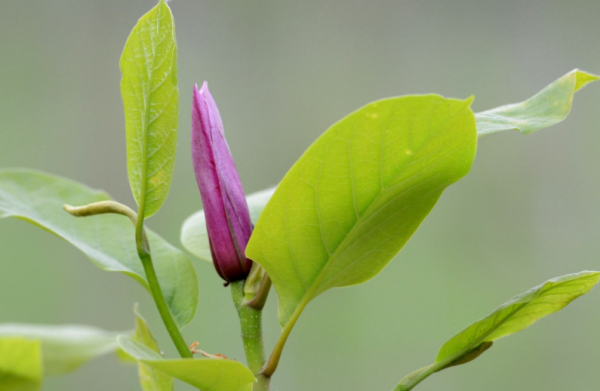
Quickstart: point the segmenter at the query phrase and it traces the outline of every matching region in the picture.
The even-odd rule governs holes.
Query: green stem
[[[262,374],[261,370],[265,362],[264,346],[262,336],[262,311],[248,306],[244,296],[244,281],[239,281],[230,284],[233,301],[238,313],[240,320],[243,343],[246,356],[249,368],[254,374],[258,381],[254,385],[253,391],[268,391],[270,384],[270,378]]]
[[[307,305],[315,289],[318,284],[314,284],[310,291],[306,295],[302,301],[301,301],[283,329],[275,345],[267,363],[262,369],[261,373],[268,377],[271,377],[277,368],[285,345],[289,336],[299,317],[304,309]]]
[[[146,276],[150,289],[152,295],[160,315],[167,330],[173,342],[182,358],[193,358],[193,354],[186,343],[176,323],[165,299],[152,261],[149,243],[145,234],[144,221],[144,205],[142,202],[137,214],[136,231],[136,244],[138,255],[143,265]]]
[[[468,363],[481,355],[493,345],[493,341],[485,341],[474,347],[459,350],[458,352],[443,360],[417,370],[403,378],[393,391],[409,391],[432,374],[447,368]]]
[[[144,251],[139,253],[139,256],[142,262],[151,293],[156,304],[157,308],[169,334],[179,353],[182,358],[194,358],[182,335],[169,309],[160,286],[151,258],[150,253]]]

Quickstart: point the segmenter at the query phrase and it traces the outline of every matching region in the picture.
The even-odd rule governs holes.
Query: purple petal
[[[217,105],[209,91],[208,86],[205,80],[200,90],[200,93],[205,99],[212,117],[212,121],[214,118],[214,124],[218,129],[220,133],[224,136],[224,129],[221,117]]]
[[[222,123],[218,110],[205,82],[200,92],[195,85],[194,92],[194,100],[192,112],[192,155],[196,177],[200,190],[204,206],[208,234],[210,239],[211,249],[215,266],[222,277],[229,281],[246,278],[252,262],[245,258],[245,249],[251,233],[252,227],[243,189],[224,135]]]

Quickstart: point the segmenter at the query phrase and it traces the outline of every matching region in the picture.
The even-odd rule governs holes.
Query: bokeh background
[[[600,3],[596,0],[458,1],[430,0],[314,0],[292,1],[174,0],[171,4],[177,23],[181,92],[179,150],[171,193],[163,209],[147,224],[178,246],[181,222],[201,206],[189,156],[191,85],[208,80],[224,119],[227,135],[247,193],[276,184],[302,152],[331,124],[371,100],[404,94],[433,92],[462,99],[474,94],[476,111],[526,99],[575,67],[600,74]],[[600,267],[600,143],[600,86],[592,85],[577,94],[572,114],[564,123],[527,137],[512,131],[482,138],[471,175],[447,190],[437,206],[407,246],[378,277],[362,286],[332,290],[309,305],[291,336],[273,383],[273,391],[338,390],[390,390],[403,375],[432,362],[441,343],[513,296],[554,276]],[[118,62],[125,40],[138,18],[155,4],[154,0],[103,1],[99,0],[3,0],[0,15],[0,167],[29,167],[61,175],[107,191],[118,200],[134,207],[126,174],[124,121],[120,96]],[[93,324],[113,331],[133,327],[132,303],[139,302],[168,355],[175,354],[146,292],[129,277],[97,270],[83,255],[58,238],[22,221],[0,220],[0,322]],[[600,378],[600,290],[596,290],[559,313],[514,336],[501,341],[473,363],[441,372],[422,383],[418,390],[597,390]],[[204,350],[243,360],[238,327],[230,297],[210,264],[194,259],[202,297],[195,321],[185,329],[186,339],[199,341]],[[122,366],[111,356],[95,360],[74,374],[46,380],[44,390],[139,390],[135,367]],[[265,316],[266,342],[270,349],[280,330],[275,317],[276,299],[272,294]]]

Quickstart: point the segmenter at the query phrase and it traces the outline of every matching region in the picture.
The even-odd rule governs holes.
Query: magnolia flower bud
[[[229,282],[245,279],[249,274],[252,262],[245,257],[245,250],[252,231],[252,225],[245,196],[232,156],[225,138],[222,121],[216,104],[205,81],[200,91],[195,85],[192,112],[192,121],[191,144],[193,165],[203,204],[213,262],[217,271],[222,278]]]

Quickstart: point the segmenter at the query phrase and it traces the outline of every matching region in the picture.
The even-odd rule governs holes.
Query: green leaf
[[[43,371],[46,376],[60,375],[76,370],[82,365],[95,358],[115,351],[119,348],[116,340],[118,334],[105,331],[94,327],[78,325],[66,325],[56,326],[20,324],[0,324],[0,340],[19,338],[37,342],[41,345]]]
[[[572,274],[552,279],[517,296],[498,308],[488,316],[472,324],[445,343],[440,350],[434,364],[416,371],[404,378],[395,389],[395,391],[408,391],[430,375],[443,369],[468,362],[474,359],[491,347],[493,342],[503,337],[511,335],[528,327],[540,319],[562,309],[575,299],[589,292],[600,279],[600,272],[585,271],[576,274]]]
[[[436,363],[449,360],[454,361],[465,352],[474,349],[482,343],[487,342],[492,342],[502,337],[510,335],[531,325],[538,320],[562,309],[575,299],[589,291],[600,280],[600,272],[585,271],[580,273],[567,275],[552,279],[522,294],[515,297],[497,309],[485,318],[476,322],[458,334],[443,345],[436,359]]]
[[[92,189],[69,180],[39,172],[23,170],[0,170],[0,217],[15,217],[37,225],[66,240],[86,254],[94,264],[103,270],[121,272],[132,277],[149,289],[141,262],[138,257],[135,242],[135,230],[130,220],[123,216],[108,214],[85,218],[73,217],[62,209],[64,204],[81,205],[111,199],[106,193]],[[147,231],[159,280],[169,306],[178,323],[182,327],[191,321],[195,313],[198,297],[198,287],[194,270],[188,258],[181,252],[152,231]]]
[[[146,364],[139,362],[138,367],[140,381],[143,391],[172,391],[174,386],[172,377],[161,371],[157,370]],[[150,329],[146,321],[139,312],[137,304],[134,309],[136,317],[136,324],[134,340],[146,346],[158,354],[162,356],[159,346]]]
[[[187,218],[182,227],[181,236],[181,241],[184,247],[192,254],[201,259],[212,263],[212,257],[208,237],[206,226],[204,211],[200,210]],[[249,195],[246,197],[252,222],[256,224],[262,211],[275,191],[275,186]]]
[[[255,379],[251,371],[244,365],[234,360],[201,358],[202,359],[165,359],[153,350],[125,336],[119,336],[118,341],[124,351],[140,362],[189,384],[204,391],[251,391]]]
[[[286,175],[259,218],[246,251],[247,256],[263,266],[273,281],[279,298],[279,319],[282,326],[293,325],[309,301],[330,288],[359,284],[373,278],[399,252],[434,206],[444,189],[468,173],[475,155],[477,139],[474,116],[469,106],[472,100],[446,99],[437,95],[396,97],[374,102],[351,114],[333,126],[312,145]]]
[[[529,134],[541,129],[549,127],[563,121],[570,112],[575,92],[591,82],[600,80],[600,76],[594,75],[575,69],[551,84],[531,98],[523,102],[515,104],[510,104],[475,114],[477,122],[478,135],[484,135],[506,130],[517,130],[524,134]]]
[[[41,343],[38,341],[17,337],[6,338],[0,336],[0,391],[38,391],[41,387],[43,374],[41,354]]]
[[[173,173],[176,152],[179,96],[177,76],[177,49],[173,17],[167,4],[161,0],[158,5],[140,19],[128,38],[120,62],[120,66],[122,74],[121,89],[126,121],[127,155],[129,180],[134,196],[143,215],[149,217],[158,211],[168,195]]]

